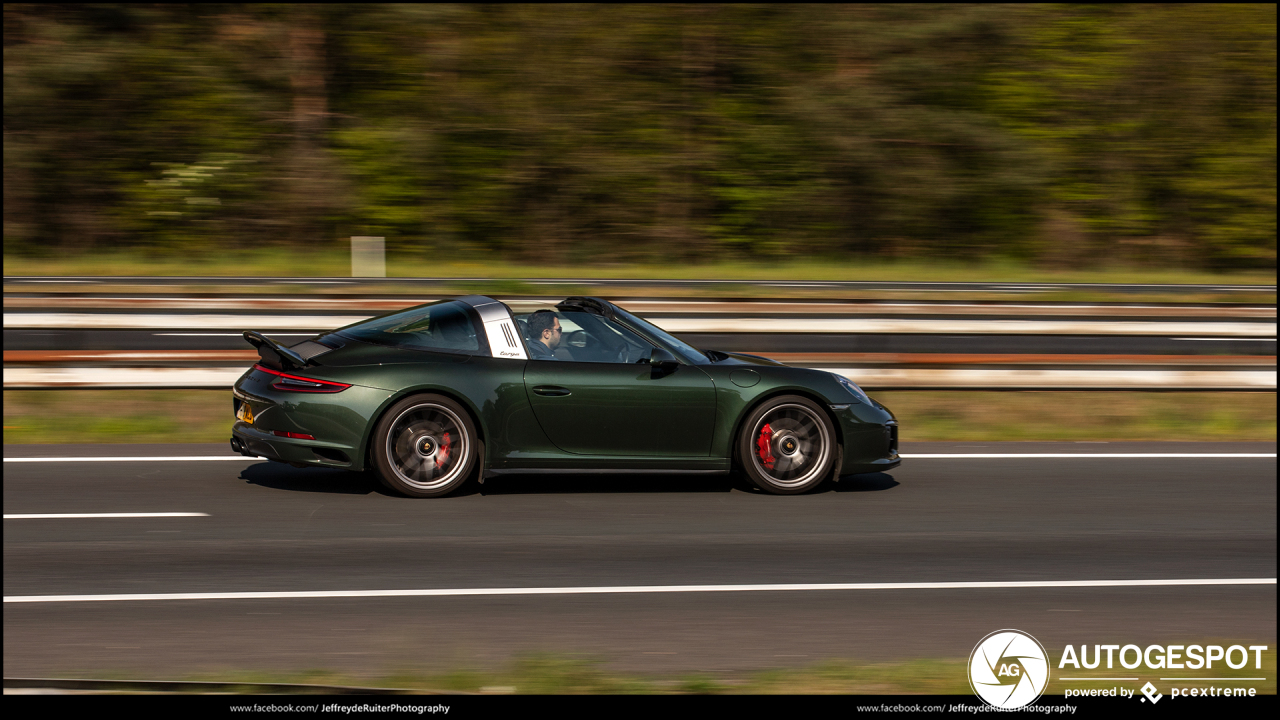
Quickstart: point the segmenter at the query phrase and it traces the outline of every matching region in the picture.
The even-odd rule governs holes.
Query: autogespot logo
[[[985,637],[975,646],[969,662],[969,680],[974,693],[988,704],[1001,709],[1015,709],[1023,707],[1038,699],[1047,685],[1049,670],[1048,656],[1042,645],[1033,637],[1018,630],[1007,629],[994,632]]]

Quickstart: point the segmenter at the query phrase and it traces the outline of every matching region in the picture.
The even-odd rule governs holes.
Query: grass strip
[[[1124,441],[1276,441],[1276,393],[1267,392],[1145,392],[1123,391],[903,391],[871,392],[872,396],[892,410],[899,419],[902,441]]]
[[[450,253],[455,260],[444,263],[424,252],[390,251],[386,263],[390,278],[442,278],[431,285],[380,283],[375,289],[359,284],[249,284],[153,285],[142,279],[129,286],[111,285],[112,293],[155,293],[293,295],[299,294],[440,296],[467,295],[560,297],[587,294],[614,298],[659,297],[845,300],[944,301],[1008,301],[1011,297],[1040,302],[1090,302],[1275,303],[1276,291],[1206,290],[1174,294],[1161,290],[1122,292],[1100,288],[1035,289],[1022,292],[999,291],[897,290],[809,287],[806,281],[896,281],[1034,283],[1104,283],[1170,285],[1185,284],[1275,286],[1274,271],[1220,272],[1107,265],[1086,269],[1061,269],[1005,260],[961,261],[913,259],[892,261],[863,258],[811,258],[781,261],[660,264],[591,263],[543,265]],[[239,277],[350,277],[350,253],[338,248],[313,251],[301,256],[282,248],[267,248],[252,252],[161,254],[119,252],[44,258],[5,256],[5,277],[39,276],[156,277],[208,276]],[[692,287],[628,286],[624,288],[576,283],[528,283],[526,279],[559,278],[740,281]],[[103,291],[101,285],[80,283],[6,284],[6,292],[77,293]],[[752,283],[763,280],[795,282],[791,285],[764,287]]]
[[[1276,441],[1276,394],[1267,392],[1146,392],[1030,391],[982,392],[954,391],[872,391],[872,395],[898,415],[902,441],[953,440],[1015,441],[1144,440],[1185,441]],[[233,422],[230,390],[75,390],[8,390],[4,392],[4,440],[5,444],[78,443],[226,443]]]
[[[576,295],[597,296],[608,300],[661,299],[730,300],[738,301],[785,300],[827,302],[996,302],[1149,304],[1154,303],[1176,303],[1184,305],[1234,304],[1273,305],[1276,301],[1275,291],[1214,291],[1192,292],[1157,289],[1147,292],[1125,292],[1095,288],[1036,291],[997,291],[893,290],[846,288],[815,288],[803,283],[775,286],[752,285],[751,281],[695,287],[631,286],[624,288],[586,284],[537,284],[523,280],[501,278],[470,281],[443,280],[430,284],[380,284],[375,287],[364,284],[321,285],[248,283],[168,285],[149,284],[144,280],[107,287],[90,283],[6,283],[4,292],[70,296],[107,291],[116,295],[213,296],[289,298],[315,296],[331,298],[403,297],[405,307],[432,300],[476,294],[499,298],[540,298],[554,301]]]
[[[816,258],[782,261],[651,264],[594,263],[539,265],[481,256],[472,261],[443,262],[425,250],[414,252],[388,251],[386,266],[391,277],[480,278],[502,279],[545,278],[764,280],[1110,283],[1275,285],[1275,271],[1249,271],[1223,273],[1184,269],[1164,269],[1129,266],[1104,266],[1088,269],[1055,269],[1015,261],[879,260],[863,258]],[[344,249],[311,250],[301,255],[287,248],[270,248],[249,252],[147,254],[120,252],[44,258],[5,255],[5,276],[241,276],[350,277],[351,271],[350,252]]]
[[[93,443],[115,444],[134,443],[227,443],[234,420],[231,391],[222,390],[5,390],[4,395],[4,444]]]
[[[845,659],[830,659],[801,666],[754,672],[709,672],[656,676],[614,671],[603,660],[575,655],[537,654],[518,657],[499,670],[458,670],[442,673],[403,670],[385,674],[355,674],[317,669],[295,673],[279,672],[231,671],[183,678],[188,681],[236,683],[240,692],[255,693],[265,684],[290,684],[454,691],[487,694],[795,694],[973,695],[967,677],[968,658],[927,659],[874,663]],[[1046,696],[1061,696],[1065,690],[1123,686],[1135,689],[1152,679],[1166,695],[1171,687],[1254,687],[1259,694],[1276,694],[1276,649],[1272,647],[1262,653],[1262,669],[1255,669],[1252,652],[1245,667],[1237,670],[1215,666],[1211,674],[1215,677],[1267,677],[1265,681],[1174,682],[1157,680],[1170,671],[1142,668],[1123,672],[1141,677],[1138,682],[1094,681],[1060,681],[1058,677],[1115,677],[1116,669],[1101,668],[1093,670],[1057,669],[1056,664],[1061,657],[1063,648],[1049,648],[1050,676]],[[1206,645],[1271,645],[1275,642],[1210,640],[1183,643]],[[128,680],[123,674],[86,674],[90,677]],[[1193,676],[1210,674],[1203,671],[1172,671]]]

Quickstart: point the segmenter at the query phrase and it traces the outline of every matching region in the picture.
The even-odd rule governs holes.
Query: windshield
[[[445,352],[479,352],[480,346],[474,323],[465,304],[457,301],[444,301],[415,307],[400,312],[375,318],[338,329],[335,334],[366,342],[394,347]]]
[[[698,349],[678,339],[649,322],[629,313],[615,305],[615,314],[634,326],[644,330],[681,354],[690,362],[701,363],[710,362],[710,358]]]

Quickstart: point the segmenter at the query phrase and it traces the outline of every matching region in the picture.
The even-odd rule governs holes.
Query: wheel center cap
[[[798,448],[798,443],[794,437],[789,436],[785,436],[779,440],[778,446],[781,453],[789,456],[794,454]]]
[[[430,437],[424,437],[418,441],[417,451],[424,456],[431,456],[436,452],[437,444],[434,438]]]

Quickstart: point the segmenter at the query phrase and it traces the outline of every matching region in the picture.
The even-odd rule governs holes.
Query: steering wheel
[[[578,348],[587,348],[587,337],[585,331],[581,330],[576,330],[567,334],[564,339],[564,342],[571,347]]]

